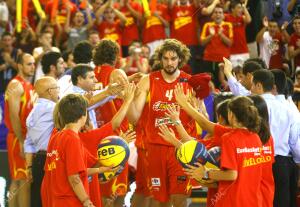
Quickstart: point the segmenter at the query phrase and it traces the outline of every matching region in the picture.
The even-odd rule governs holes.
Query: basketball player
[[[172,125],[178,125],[165,116],[166,109],[176,104],[176,102],[173,91],[177,83],[182,83],[185,91],[190,88],[187,82],[190,76],[179,70],[186,64],[190,57],[190,53],[187,47],[180,42],[174,39],[166,39],[156,52],[162,68],[161,69],[143,77],[139,83],[135,98],[128,113],[128,118],[131,123],[137,123],[141,116],[144,107],[149,107],[146,126],[147,144],[149,167],[150,188],[153,199],[151,203],[151,207],[169,206],[171,204],[175,207],[183,207],[187,205],[186,198],[190,195],[191,187],[189,180],[182,170],[182,168],[174,156],[174,147],[162,139],[158,134],[159,130],[159,126],[163,124]],[[195,123],[188,117],[186,113],[182,112],[181,119],[184,126],[190,133],[195,128]],[[147,96],[149,96],[149,103],[146,104]]]
[[[26,166],[23,148],[26,132],[26,119],[32,109],[34,100],[33,85],[29,82],[31,81],[35,71],[35,61],[32,55],[24,53],[17,58],[18,74],[15,78],[12,79],[8,85],[5,96],[5,124],[8,129],[7,141],[9,165],[10,170],[11,182],[9,190],[9,200],[8,202],[10,207],[16,207],[20,206],[25,207],[30,207],[30,183],[27,179],[26,170]]]
[[[101,40],[95,49],[93,60],[96,66],[95,71],[95,75],[99,83],[104,89],[108,84],[117,83],[121,85],[125,85],[129,83],[126,75],[124,71],[115,68],[116,63],[119,56],[119,45],[111,40],[103,39],[105,40]],[[101,185],[100,188],[103,204],[104,207],[108,207],[112,206],[116,207],[123,207],[124,198],[127,192],[128,180],[128,167],[126,167],[120,175],[109,182]],[[116,114],[123,102],[118,99],[107,103],[97,109],[96,108],[96,113],[98,126],[101,126],[111,121],[112,117]],[[128,123],[125,119],[120,126],[122,131],[126,131],[128,127]],[[117,198],[111,206],[110,198],[112,196]]]

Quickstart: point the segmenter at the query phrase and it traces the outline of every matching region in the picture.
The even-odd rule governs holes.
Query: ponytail
[[[250,98],[241,96],[238,96],[231,100],[229,104],[228,105],[229,109],[235,116],[238,122],[240,123],[250,131],[255,133],[259,133],[261,124],[261,119],[258,112],[257,108],[254,106],[253,102]]]

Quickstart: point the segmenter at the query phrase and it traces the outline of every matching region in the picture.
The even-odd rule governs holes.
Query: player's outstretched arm
[[[120,109],[119,110],[114,116],[111,121],[113,130],[117,129],[121,124],[124,119],[125,118],[129,108],[133,100],[136,88],[136,87],[134,83],[131,83],[127,85],[124,92],[124,101]]]
[[[179,148],[182,144],[176,137],[174,131],[170,128],[169,128],[165,125],[161,125],[159,128],[160,132],[158,134],[167,142],[168,142],[173,145],[177,148]]]
[[[142,113],[148,94],[150,86],[150,84],[149,75],[145,75],[140,81],[137,86],[137,90],[135,91],[135,95],[134,100],[133,100],[127,113],[127,117],[130,123],[135,124],[136,124],[140,117]]]
[[[189,116],[195,119],[202,129],[207,131],[211,134],[215,133],[214,132],[215,123],[211,122],[201,113],[191,105],[188,100],[188,97],[184,94],[182,85],[181,84],[177,84],[174,91],[176,100],[177,102]]]
[[[238,173],[236,170],[227,170],[213,169],[209,169],[209,170],[204,166],[199,163],[196,163],[197,167],[189,165],[187,166],[189,167],[184,169],[184,170],[187,175],[194,179],[199,180],[204,179],[206,172],[208,176],[207,178],[212,180],[221,181],[233,181],[237,179]]]
[[[130,129],[125,132],[123,134],[122,130],[119,135],[121,137],[128,143],[129,143],[135,140],[136,138],[136,132]]]
[[[88,195],[85,190],[82,182],[80,178],[79,174],[76,174],[68,176],[68,180],[75,194],[83,205],[84,207],[88,206],[89,207],[94,207],[94,206],[91,201]]]
[[[113,96],[117,95],[123,91],[124,87],[124,85],[116,84],[111,84],[104,90],[103,90],[99,93],[95,95],[93,95],[89,98],[88,99],[88,103],[89,107],[93,106],[100,102],[101,102],[101,105],[106,103],[107,102],[111,100],[112,99],[108,99],[109,96]]]
[[[183,141],[181,142],[186,142],[194,138],[190,136],[185,129],[182,124],[179,117],[180,117],[180,107],[172,107],[167,109],[166,116],[170,118],[174,124],[179,135],[179,138]]]

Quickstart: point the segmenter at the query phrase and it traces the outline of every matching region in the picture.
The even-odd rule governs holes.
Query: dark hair
[[[214,97],[214,111],[219,114],[221,114],[218,111],[218,105],[223,102],[227,100],[229,100],[235,96],[230,92],[221,92],[223,93],[215,94]],[[217,120],[217,118],[215,114],[214,118],[216,122]],[[228,115],[226,115],[226,121],[228,121]],[[224,118],[225,120],[225,116],[221,115]]]
[[[95,65],[99,65],[106,64],[114,65],[116,61],[119,54],[119,45],[115,42],[111,40],[106,39],[102,39],[98,44],[95,49],[95,52],[93,58]]]
[[[261,65],[260,65],[257,63],[253,61],[247,61],[249,62],[245,62],[243,65],[243,74],[246,75],[247,73],[251,73],[251,74],[256,71],[259,70],[263,69],[262,68]]]
[[[229,125],[228,116],[228,104],[230,101],[230,99],[226,99],[228,100],[225,100],[218,104],[217,107],[216,114],[221,116],[225,121],[226,123],[224,124]]]
[[[261,119],[258,112],[257,108],[254,106],[253,102],[250,98],[243,96],[239,96],[234,98],[229,102],[228,107],[230,111],[234,114],[238,122],[248,129],[250,131],[257,133],[259,132],[261,124]]]
[[[239,4],[241,4],[241,2],[237,0],[231,0],[230,3],[230,11],[231,11]]]
[[[180,69],[187,63],[191,56],[190,51],[187,47],[186,45],[175,39],[167,39],[165,40],[164,40],[163,44],[158,47],[157,48],[155,51],[158,60],[161,61],[164,53],[168,51],[173,51],[177,54],[179,58],[178,69]]]
[[[285,95],[287,99],[288,97],[293,95],[294,93],[294,84],[292,80],[292,79],[287,77],[287,81],[286,84],[287,82],[286,86]]]
[[[52,33],[46,30],[44,30],[40,33],[39,37],[41,37],[45,34],[51,34],[52,36]],[[52,26],[51,25],[51,27],[52,27]]]
[[[4,34],[1,35],[1,39],[2,39],[6,36],[8,36],[13,37],[13,36],[10,32],[6,31],[2,33]]]
[[[296,76],[300,75],[300,70],[296,70],[295,76]]]
[[[69,58],[69,55],[72,54],[72,51],[68,50],[66,52],[65,50],[62,54],[62,58],[63,58],[65,62],[67,62]]]
[[[82,63],[90,63],[92,60],[92,53],[93,47],[88,41],[84,40],[75,45],[75,47],[73,51],[74,62],[77,64]]]
[[[77,94],[69,94],[61,99],[58,106],[59,110],[59,119],[60,117],[62,123],[66,125],[67,124],[72,123],[76,123],[82,116],[86,116],[87,112],[88,103],[86,99],[81,95]]]
[[[244,62],[244,64],[251,61],[251,62],[255,62],[261,66],[261,68],[266,69],[268,68],[264,60],[260,58],[251,58],[247,60]]]
[[[264,92],[268,92],[272,91],[273,88],[275,83],[274,77],[273,73],[268,70],[258,70],[253,73],[253,84],[261,83],[263,88]]]
[[[86,64],[79,64],[75,66],[72,70],[71,78],[72,82],[72,84],[76,86],[78,82],[78,78],[79,76],[83,78],[84,80],[86,77],[88,72],[90,72],[94,71],[92,67],[90,65]]]
[[[42,70],[44,74],[49,74],[50,70],[50,66],[52,65],[56,66],[58,59],[62,57],[60,53],[58,52],[50,51],[43,55],[42,59],[41,60]]]
[[[286,89],[287,85],[287,82],[286,75],[282,70],[278,69],[274,69],[270,71],[273,73],[276,87],[278,95],[279,94],[285,94]]]
[[[258,134],[260,138],[262,143],[265,144],[267,143],[271,135],[270,131],[269,122],[269,116],[268,109],[267,105],[265,101],[261,96],[257,95],[252,95],[248,97],[254,102],[254,104],[258,111],[259,115],[261,118],[261,125]]]
[[[300,16],[299,15],[295,15],[293,19],[293,24],[295,20],[299,20],[300,18]]]
[[[88,36],[95,34],[99,35],[99,32],[95,30],[91,30],[88,32]]]

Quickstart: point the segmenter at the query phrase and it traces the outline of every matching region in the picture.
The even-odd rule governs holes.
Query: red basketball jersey
[[[22,128],[22,132],[23,136],[25,136],[27,131],[26,126],[26,120],[29,114],[33,107],[33,99],[32,101],[33,93],[33,87],[31,83],[25,80],[21,77],[19,75],[14,78],[10,81],[16,81],[20,82],[24,90],[24,92],[21,98],[19,115],[21,123]],[[5,96],[5,113],[4,111],[5,124],[9,131],[12,132],[13,132],[13,128],[12,127],[10,118],[9,113],[8,97]]]
[[[175,99],[174,90],[177,83],[183,83],[184,91],[187,92],[187,89],[192,89],[188,83],[189,75],[181,71],[179,76],[174,82],[170,83],[166,82],[163,77],[161,71],[157,71],[150,74],[150,97],[148,107],[149,107],[148,112],[146,127],[147,137],[147,141],[150,143],[165,145],[172,146],[163,140],[158,134],[160,125],[165,124],[172,128],[176,134],[176,130],[171,120],[167,118],[165,114],[167,108],[172,106],[173,104],[178,105]],[[180,119],[184,127],[188,132],[191,136],[195,135],[196,129],[195,125],[195,121],[188,116],[182,109],[180,112]]]
[[[97,118],[98,126],[101,126],[109,122],[117,111],[113,101],[111,101],[101,106],[96,109]],[[109,83],[111,73],[114,69],[112,66],[108,65],[103,65],[101,66],[97,66],[94,71],[95,73],[95,75],[99,83],[101,83],[101,84],[103,88],[107,86]]]
[[[145,142],[146,144],[146,133],[145,128],[147,121],[148,120],[143,117],[147,117],[148,113],[148,107],[144,107],[141,117],[137,123],[135,128],[136,134],[136,139],[135,144],[137,148],[146,149]]]

